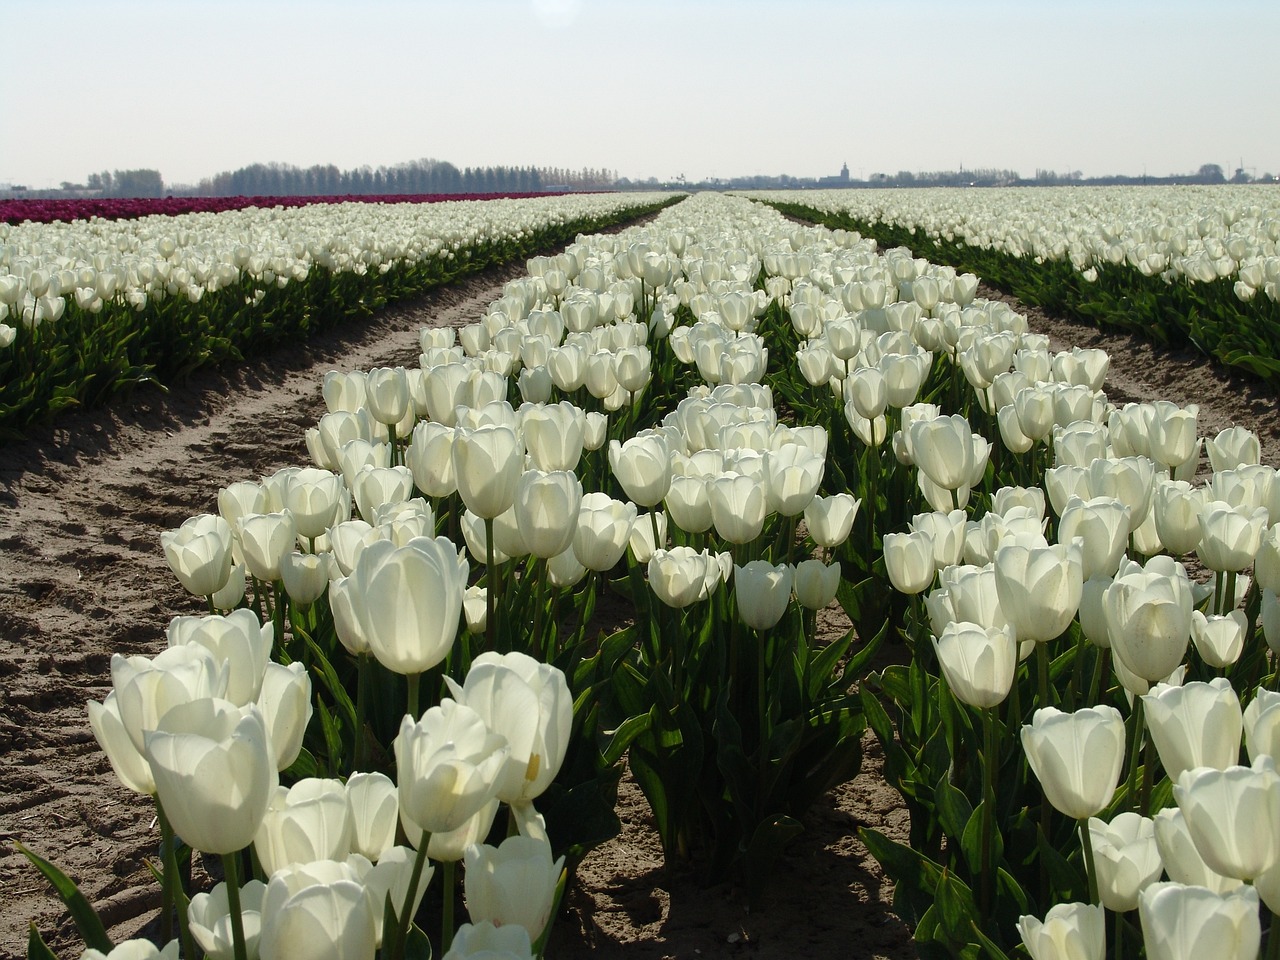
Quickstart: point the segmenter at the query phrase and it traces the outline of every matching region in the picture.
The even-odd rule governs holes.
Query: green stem
[[[273,614],[274,641],[278,649],[283,647],[284,635],[285,610],[287,597],[282,581],[275,581],[272,586],[275,602]]]
[[[1126,799],[1130,809],[1138,810],[1137,796],[1135,792],[1138,786],[1138,776],[1139,758],[1144,722],[1144,702],[1142,697],[1135,697],[1133,709],[1129,719],[1131,723],[1129,751],[1130,763],[1126,783]]]
[[[993,880],[991,867],[992,837],[994,822],[995,790],[999,761],[995,727],[995,718],[992,710],[985,708],[982,712],[984,731],[984,786],[982,827],[981,882],[980,904],[983,918],[990,916],[990,908],[993,886]]]
[[[394,937],[390,939],[390,948],[387,952],[388,960],[403,960],[409,928],[412,924],[412,913],[418,885],[426,863],[431,832],[424,830],[419,841],[409,884],[398,918]],[[387,947],[388,938],[384,936],[384,948]]]
[[[664,538],[660,535],[657,517],[657,506],[651,507],[649,514],[653,537],[653,550],[663,549],[665,546]]]
[[[221,855],[228,898],[235,960],[247,960],[247,950],[243,922],[239,870],[239,852],[234,852]]]
[[[491,651],[496,649],[496,623],[495,608],[497,588],[496,579],[496,566],[494,554],[493,533],[494,522],[492,518],[486,518],[484,522],[486,538],[486,648]]]
[[[448,860],[443,863],[443,889],[441,954],[448,952],[451,946],[455,930],[454,907],[456,878],[455,874],[456,862],[452,860]]]
[[[1235,599],[1237,574],[1234,570],[1226,573],[1225,587],[1221,601],[1220,615],[1228,615],[1235,607]]]
[[[1037,708],[1041,708],[1054,705],[1049,684],[1049,663],[1048,644],[1044,642],[1036,642],[1035,655],[1037,663],[1038,697]]]
[[[407,711],[415,723],[420,719],[419,706],[419,693],[421,673],[415,673],[406,675],[407,687]]]
[[[1112,960],[1122,960],[1124,937],[1123,939],[1124,923],[1123,918],[1118,914],[1112,917],[1114,923]]]
[[[157,816],[161,829],[164,868],[162,880],[163,888],[165,934],[166,938],[170,929],[172,911],[177,915],[179,939],[183,955],[196,957],[194,942],[189,930],[186,898],[180,886],[176,847],[177,839],[157,794],[155,798]]]
[[[365,729],[367,720],[370,654],[362,653],[357,658],[356,728],[354,750],[354,768],[358,771],[366,769],[367,758]]]
[[[1270,919],[1269,931],[1267,940],[1266,955],[1266,960],[1280,960],[1280,924],[1277,923],[1277,914],[1272,911]]]
[[[1098,893],[1096,871],[1092,846],[1088,825],[1089,818],[1085,817],[1078,821],[1083,851],[1088,890],[1089,904],[1096,904],[1100,903]]]

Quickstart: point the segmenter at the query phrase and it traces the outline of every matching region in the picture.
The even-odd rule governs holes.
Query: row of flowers
[[[273,343],[294,341],[463,275],[569,241],[580,231],[597,229],[660,207],[672,197],[604,194],[473,201],[315,204],[117,220],[0,224],[0,431],[9,437],[70,405],[96,405],[143,382],[178,382],[203,365],[251,354]]]
[[[365,203],[422,203],[466,201],[503,198],[516,199],[553,195],[554,193],[465,194],[396,194],[373,197],[348,195],[193,197],[137,198],[17,199],[0,200],[0,224],[42,223],[95,219],[106,220],[135,219],[154,216],[172,217],[195,213],[217,213],[248,208],[286,208],[320,204],[356,202]]]
[[[248,928],[257,923],[259,956],[282,956],[286,916],[290,955],[406,956],[426,937],[412,922],[429,857],[442,865],[441,950],[497,949],[485,922],[522,927],[517,955],[543,948],[556,894],[580,857],[618,828],[612,807],[622,753],[652,806],[665,852],[763,895],[772,862],[824,790],[857,774],[866,725],[883,741],[886,774],[912,812],[910,845],[861,832],[896,884],[895,906],[914,926],[921,955],[1003,955],[1020,938],[1035,958],[1093,955],[1098,923],[1110,924],[1113,950],[1177,957],[1227,923],[1243,956],[1262,934],[1254,888],[1228,895],[1186,863],[1255,882],[1273,865],[1232,852],[1277,849],[1274,834],[1228,837],[1198,810],[1233,803],[1232,830],[1259,823],[1230,784],[1276,799],[1263,722],[1277,620],[1279,481],[1244,430],[1201,441],[1193,407],[1107,404],[1102,351],[1053,353],[1008,306],[975,298],[976,279],[844,233],[798,226],[746,201],[699,196],[620,236],[582,238],[556,257],[535,259],[480,321],[458,330],[423,330],[419,367],[330,374],[322,388],[329,411],[306,438],[313,464],[225,488],[213,513],[163,538],[172,570],[211,614],[170,626],[170,643],[216,649],[113,664],[113,692],[90,715],[124,783],[156,797],[164,829],[225,862],[229,882],[213,894],[221,941],[198,932],[211,907],[185,909],[176,864],[165,865],[171,917],[188,921],[184,954],[248,955]],[[1157,733],[1165,686],[1186,700],[1171,728],[1204,735],[1207,697],[1231,696],[1252,730],[1249,768],[1231,748],[1168,753]],[[538,847],[539,881],[501,881],[527,898],[488,914],[471,873],[516,839]],[[1165,820],[1172,838],[1153,875],[1130,870],[1127,838]],[[631,601],[636,622],[606,636],[591,619],[602,590]],[[856,629],[826,646],[815,638],[815,612],[837,597]],[[453,873],[464,860],[472,926],[452,942]],[[263,799],[233,837],[208,833],[224,805]],[[266,890],[255,919],[239,868],[251,843]],[[883,643],[905,642],[911,663],[866,673]],[[1177,558],[1193,552],[1216,577],[1195,584]],[[1206,447],[1215,472],[1206,487],[1192,485]],[[1211,918],[1202,927],[1177,920],[1193,908]],[[1139,933],[1126,917],[1145,896]],[[1174,886],[1147,886],[1165,869]]]
[[[984,280],[1030,304],[1114,330],[1136,333],[1165,346],[1193,349],[1275,384],[1280,383],[1280,258],[1276,250],[1280,221],[1270,190],[1248,187],[1164,189],[1147,187],[961,191],[831,191],[800,194],[760,193],[752,195],[792,214],[835,228],[855,230],[888,246],[905,245],[924,258],[982,275]]]

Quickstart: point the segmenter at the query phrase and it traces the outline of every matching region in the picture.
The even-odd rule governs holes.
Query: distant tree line
[[[430,159],[421,159],[391,166],[361,167],[344,171],[333,165],[315,165],[305,168],[279,163],[257,163],[202,180],[189,192],[209,196],[259,195],[272,196],[435,194],[466,193],[530,193],[557,189],[584,190],[609,188],[617,176],[609,170],[495,166],[459,168],[452,163]]]

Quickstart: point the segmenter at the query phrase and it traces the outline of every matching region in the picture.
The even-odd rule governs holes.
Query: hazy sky
[[[0,17],[6,39],[0,64],[0,181],[47,188],[104,169],[157,168],[169,183],[185,183],[254,162],[377,166],[432,156],[456,165],[607,166],[630,178],[834,174],[845,161],[853,174],[986,167],[1012,168],[1029,177],[1038,168],[1159,175],[1194,170],[1204,163],[1280,173],[1280,3],[1273,0],[1088,0],[1079,3],[1042,0],[775,0],[361,0],[3,0]]]

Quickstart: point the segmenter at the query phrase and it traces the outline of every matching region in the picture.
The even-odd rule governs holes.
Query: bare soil
[[[150,803],[121,788],[88,728],[84,703],[107,695],[112,652],[154,654],[164,646],[164,630],[171,616],[201,611],[168,572],[158,535],[195,514],[214,511],[219,487],[307,461],[302,435],[324,412],[319,383],[326,370],[416,363],[420,326],[473,322],[519,268],[483,274],[347,329],[230,369],[206,373],[166,394],[146,389],[104,411],[71,413],[25,441],[0,448],[0,872],[0,958],[24,957],[28,926],[34,922],[60,956],[79,957],[81,944],[61,905],[13,844],[23,843],[62,866],[100,910],[115,940],[135,935],[153,921],[160,896],[144,862],[155,855],[159,838]],[[732,885],[707,888],[679,865],[665,865],[644,799],[628,777],[619,798],[624,832],[584,860],[553,939],[552,956],[710,957],[773,956],[910,958],[916,956],[908,929],[890,910],[892,888],[856,836],[858,826],[873,826],[900,840],[907,836],[907,815],[897,794],[881,780],[877,745],[870,738],[862,774],[830,792],[805,820],[805,832],[784,857],[765,909],[751,913]],[[1107,390],[1115,402],[1160,398],[1200,403],[1201,432],[1210,435],[1235,422],[1259,432],[1266,463],[1280,459],[1280,424],[1275,397],[1245,378],[1228,376],[1199,357],[1164,354],[1133,338],[1111,337],[1019,307],[1058,347],[1100,345],[1113,355]],[[848,627],[835,618],[826,627],[835,635]]]

